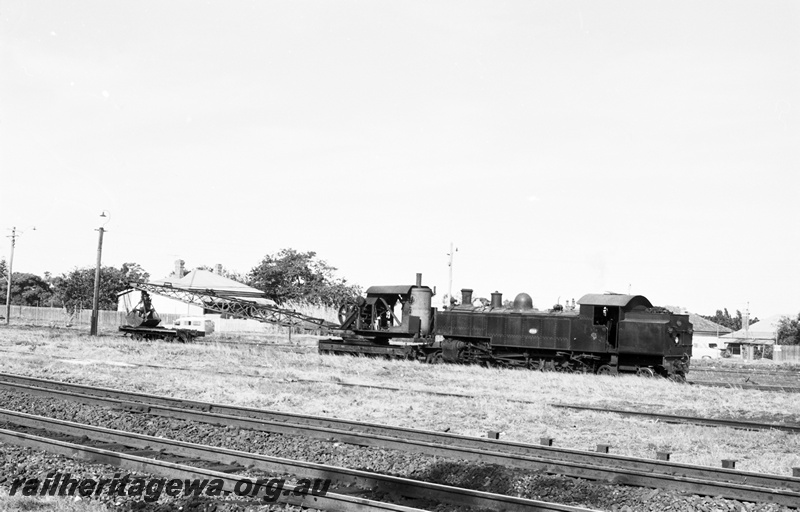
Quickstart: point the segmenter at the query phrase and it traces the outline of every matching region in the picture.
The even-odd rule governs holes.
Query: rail
[[[636,486],[673,489],[702,495],[719,496],[746,501],[769,502],[790,505],[800,502],[800,478],[773,475],[576,450],[512,442],[343,420],[231,406],[56,382],[33,378],[0,374],[0,386],[25,392],[54,396],[89,403],[208,423],[237,426],[242,428],[328,439],[334,438],[346,443],[395,449],[424,454],[492,463],[505,466]]]
[[[778,430],[796,433],[800,432],[800,425],[757,422],[740,420],[700,417],[660,413],[603,407],[596,407],[573,404],[552,403],[552,407],[585,411],[612,413],[625,416],[642,417],[673,423],[693,424],[702,426],[727,427],[749,430]]]
[[[704,381],[700,380],[693,380],[686,382],[690,385],[696,385],[708,387],[722,387],[735,389],[763,391],[796,393],[800,393],[800,387],[794,386],[766,385],[760,385],[741,383]]]
[[[0,409],[0,420],[20,426],[104,442],[114,445],[180,456],[190,459],[221,463],[278,474],[290,474],[303,478],[331,479],[338,484],[355,485],[364,490],[400,496],[492,510],[580,512],[587,509],[479,491],[321,464],[268,456],[116,430]],[[328,495],[338,499],[339,495]]]
[[[227,492],[235,491],[235,487],[239,479],[227,473],[133,455],[128,453],[103,449],[15,431],[7,429],[0,429],[0,441],[17,446],[27,447],[86,461],[111,465],[119,468],[172,478],[185,479],[219,479],[223,481],[223,489]],[[283,503],[334,512],[374,512],[385,511],[408,512],[422,512],[421,509],[407,507],[333,493],[329,493],[323,496],[296,496],[279,493],[275,500]]]

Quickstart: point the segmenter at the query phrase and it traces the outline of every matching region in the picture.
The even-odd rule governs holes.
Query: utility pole
[[[453,244],[451,241],[450,246],[450,252],[448,253],[449,259],[448,265],[449,269],[448,299],[449,303],[445,305],[449,308],[452,303],[452,292],[453,270],[453,262],[454,254],[458,249],[456,248],[454,252]]]
[[[102,248],[104,228],[105,224],[98,229],[99,233],[96,268],[95,275],[93,300],[93,304],[90,329],[90,336],[97,336],[98,332],[98,321],[99,299],[100,278],[101,266]],[[105,211],[103,211],[100,216],[104,218],[107,217]]]
[[[16,227],[12,227],[12,234],[10,235],[11,243],[11,247],[10,258],[8,268],[7,288],[6,301],[6,325],[9,325],[10,321],[11,305],[10,298],[11,300],[11,293],[13,269],[13,262],[15,245],[16,237]]]
[[[745,334],[745,338],[749,340],[749,324],[750,326],[749,317],[750,317],[749,310],[749,302],[747,302],[745,312],[742,323]]]

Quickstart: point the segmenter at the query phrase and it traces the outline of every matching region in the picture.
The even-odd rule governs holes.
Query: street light
[[[96,336],[98,329],[99,290],[100,286],[100,281],[101,261],[104,226],[110,221],[110,212],[103,210],[99,216],[106,219],[104,223],[98,228],[99,234],[97,254],[97,259],[95,275],[94,288],[93,303],[90,330],[90,336]]]

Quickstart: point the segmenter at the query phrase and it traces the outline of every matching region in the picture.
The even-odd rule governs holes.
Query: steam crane
[[[205,288],[175,287],[170,283],[157,284],[139,281],[129,283],[131,288],[141,291],[143,295],[148,294],[154,294],[175,299],[213,311],[245,319],[250,319],[282,326],[296,328],[309,332],[320,331],[327,332],[340,327],[338,324],[272,305],[259,302],[258,299],[267,299],[266,294],[262,292],[240,291],[224,291]]]

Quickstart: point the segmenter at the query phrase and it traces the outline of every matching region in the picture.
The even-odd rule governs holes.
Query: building
[[[242,299],[264,305],[276,305],[275,301],[265,298],[253,298],[252,293],[260,294],[264,292],[220,275],[221,265],[215,266],[215,272],[195,269],[185,274],[182,259],[175,262],[175,270],[165,279],[149,281],[154,284],[162,284],[169,283],[174,288],[190,290],[204,290],[208,289],[231,294],[235,299],[237,291],[242,293]],[[217,312],[205,309],[203,307],[160,295],[151,294],[150,299],[153,307],[162,319],[162,325],[169,325],[178,316],[203,316],[215,322],[215,332],[262,332],[266,330],[266,325],[255,320],[235,319],[224,318]],[[120,297],[118,305],[118,311],[127,312],[134,307],[139,300],[139,292],[134,291]]]
[[[693,338],[712,338],[716,339],[732,332],[732,329],[726,327],[704,318],[699,315],[693,313],[689,313],[689,320],[693,327]]]
[[[722,337],[728,344],[728,346],[732,353],[739,353],[746,359],[752,359],[767,346],[772,346],[776,344],[778,325],[780,319],[788,315],[773,315]]]

